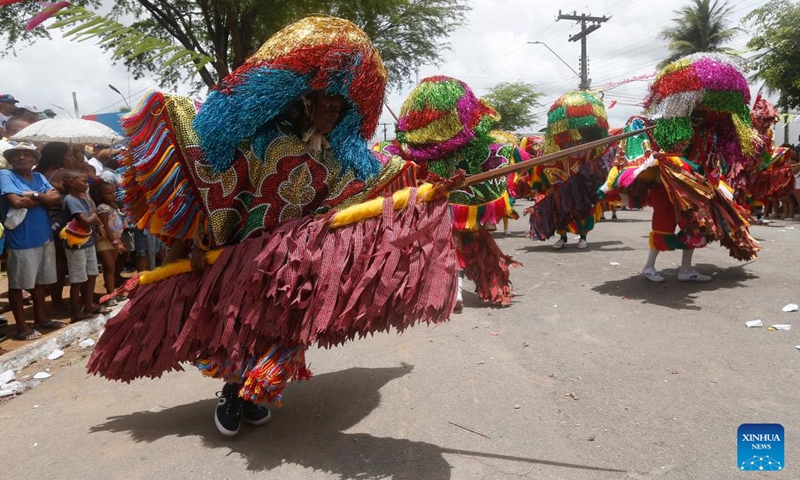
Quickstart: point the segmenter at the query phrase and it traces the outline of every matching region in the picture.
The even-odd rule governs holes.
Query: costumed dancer
[[[348,21],[327,17],[309,17],[279,31],[239,68],[219,83],[202,108],[186,98],[151,92],[123,122],[132,144],[123,175],[126,207],[139,226],[172,245],[167,265],[133,280],[130,302],[108,324],[87,366],[89,372],[124,381],[181,369],[180,362],[194,362],[205,375],[226,381],[213,417],[221,434],[237,434],[242,419],[259,426],[272,416],[263,403],[279,402],[287,381],[310,378],[304,355],[309,346],[330,347],[358,337],[395,328],[400,331],[417,322],[441,322],[447,320],[455,302],[457,259],[451,236],[447,200],[440,187],[417,183],[415,164],[369,151],[366,141],[376,132],[387,76],[378,53],[364,33]]]
[[[700,274],[692,266],[693,250],[716,240],[729,249],[731,256],[740,260],[754,260],[760,247],[750,235],[744,209],[735,203],[731,188],[720,178],[723,167],[741,184],[746,181],[741,174],[753,163],[754,137],[748,108],[749,90],[745,78],[728,57],[712,54],[695,54],[672,63],[656,76],[645,104],[645,113],[655,119],[656,127],[652,134],[652,151],[645,142],[638,145],[643,155],[624,168],[612,168],[602,192],[618,190],[638,204],[646,203],[654,209],[650,236],[650,252],[642,273],[648,280],[659,283],[665,280],[654,267],[659,251],[682,249],[683,254],[678,280],[700,282],[711,280],[709,276]],[[682,229],[676,234],[676,226]]]
[[[525,198],[530,200],[534,199],[536,192],[532,191],[530,186],[531,170],[529,169],[516,175],[517,182],[512,187],[516,198]],[[537,158],[544,155],[543,147],[544,143],[544,136],[536,135],[523,137],[519,145],[522,150],[528,154],[529,158]]]
[[[769,223],[762,216],[766,215],[767,211],[774,207],[776,215],[780,198],[791,197],[795,188],[795,180],[792,168],[788,163],[792,155],[792,149],[787,146],[775,146],[773,140],[773,128],[779,117],[779,112],[773,105],[759,94],[754,103],[751,115],[752,124],[759,136],[756,146],[758,161],[757,169],[752,175],[748,182],[748,206],[763,206],[762,212],[759,216],[759,223]]]
[[[527,159],[523,152],[512,145],[496,144],[489,133],[499,117],[496,111],[475,96],[471,89],[462,81],[444,76],[435,76],[424,79],[412,90],[402,106],[395,139],[386,149],[441,177],[450,178],[460,169],[469,175],[490,171],[509,164],[514,158]],[[504,255],[485,228],[495,225],[504,218],[514,216],[505,176],[462,189],[451,191],[449,199],[460,264],[466,277],[475,282],[477,295],[483,301],[496,305],[509,306],[512,298],[509,267],[517,265],[510,256]],[[461,292],[463,282],[459,281],[455,311],[460,311],[463,303]]]
[[[617,211],[621,206],[619,198],[610,198],[606,197],[599,202],[602,207],[602,212],[597,221],[605,221],[606,219],[605,212],[610,211],[611,213],[611,220],[618,220]],[[609,168],[613,165],[620,167],[627,163],[627,158],[619,147],[619,145],[616,145],[617,149],[615,158],[611,161],[612,163]],[[624,128],[612,128],[608,131],[610,136],[614,136],[629,131]]]
[[[525,213],[530,215],[530,237],[543,241],[558,233],[560,239],[552,246],[557,249],[563,249],[567,242],[567,231],[580,235],[578,248],[587,248],[586,236],[602,213],[602,206],[597,203],[597,190],[606,178],[615,150],[614,146],[597,148],[587,152],[534,167],[528,180],[528,187],[537,193],[535,205],[527,209]],[[557,99],[548,111],[548,122],[543,149],[546,155],[606,137],[609,129],[604,105],[596,95],[587,91],[574,91],[565,94]]]
[[[520,147],[520,143],[516,135],[510,132],[499,130],[493,130],[489,132],[495,144],[501,145],[501,149],[511,165],[530,159],[530,156]],[[517,195],[515,186],[519,181],[519,173],[515,172],[507,175],[507,189],[512,208],[511,213],[503,218],[503,226],[504,234],[507,234],[509,230],[509,219],[518,219],[519,215],[513,208],[516,202]],[[511,150],[510,156],[506,153]]]

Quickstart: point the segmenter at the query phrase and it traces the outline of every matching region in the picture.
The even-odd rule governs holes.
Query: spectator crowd
[[[8,282],[8,304],[2,311],[12,313],[16,340],[31,340],[41,337],[43,332],[61,329],[67,324],[50,317],[69,312],[70,323],[104,313],[123,298],[112,296],[103,305],[97,304],[96,279],[102,272],[105,292],[112,295],[124,281],[124,271],[152,269],[154,261],[155,241],[127,221],[121,209],[120,177],[118,171],[121,147],[53,142],[41,144],[12,140],[13,136],[36,121],[57,116],[52,110],[40,110],[29,104],[21,104],[12,94],[1,94],[0,99],[0,194],[0,244],[2,263]],[[32,324],[25,319],[25,304],[33,304]],[[8,325],[9,319],[0,317],[0,328]],[[68,301],[64,300],[63,290],[68,285]],[[0,333],[0,341],[5,340],[6,334]]]

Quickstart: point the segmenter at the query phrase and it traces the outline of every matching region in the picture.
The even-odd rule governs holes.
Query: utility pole
[[[578,15],[575,11],[571,14],[562,14],[560,10],[557,20],[573,20],[581,23],[581,32],[570,37],[568,40],[573,42],[581,39],[581,69],[580,73],[581,79],[579,89],[587,91],[590,87],[591,81],[588,77],[588,68],[587,39],[588,35],[601,27],[601,24],[611,19],[611,17],[595,17],[585,14]],[[587,26],[589,22],[593,24]]]
[[[73,101],[75,116],[75,118],[80,118],[77,96],[76,92],[72,92]]]

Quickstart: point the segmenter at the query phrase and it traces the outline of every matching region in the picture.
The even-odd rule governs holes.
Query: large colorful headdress
[[[717,129],[717,151],[729,161],[752,155],[754,151],[749,107],[750,93],[746,79],[729,56],[710,53],[699,53],[685,57],[670,64],[659,73],[650,87],[649,94],[645,102],[645,114],[657,120],[657,126],[652,135],[664,151],[680,148],[693,137],[692,115],[694,111],[703,110],[712,115],[723,118]]]
[[[588,91],[571,91],[558,98],[551,107],[548,113],[548,121],[544,147],[546,153],[550,153],[579,145],[595,139],[607,137],[609,128],[606,111],[602,101],[594,94]],[[586,138],[587,130],[593,130],[592,134],[598,138]]]
[[[343,96],[350,105],[328,138],[335,157],[347,168],[351,168],[360,179],[376,175],[380,167],[366,145],[376,130],[382,106],[386,81],[386,72],[379,54],[363,31],[349,21],[328,17],[308,17],[286,27],[274,35],[244,64],[222,80],[211,94],[194,121],[194,128],[198,135],[207,160],[220,172],[230,167],[240,142],[253,137],[259,128],[282,113],[286,107],[299,99],[300,95],[315,90]]]
[[[423,79],[411,93],[402,106],[397,128],[397,139],[406,158],[416,162],[440,160],[471,144],[488,145],[492,140],[488,133],[499,118],[497,112],[475,96],[470,88],[462,81],[444,76],[435,76]]]

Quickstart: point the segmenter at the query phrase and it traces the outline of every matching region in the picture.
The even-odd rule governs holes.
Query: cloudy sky
[[[467,82],[480,97],[499,82],[526,81],[545,94],[543,107],[537,110],[541,123],[548,106],[561,94],[577,87],[579,78],[545,46],[527,43],[533,41],[544,42],[575,70],[579,71],[580,42],[569,42],[568,37],[581,31],[579,25],[571,21],[556,21],[559,12],[612,17],[588,37],[589,74],[593,88],[655,72],[655,65],[666,56],[665,42],[658,37],[660,30],[670,24],[675,10],[687,3],[682,0],[472,0],[468,23],[450,36],[451,50],[447,52],[441,65],[421,67],[418,78],[440,74],[455,77]],[[51,108],[60,115],[74,114],[72,92],[76,93],[81,115],[114,111],[125,104],[122,97],[109,88],[108,83],[116,86],[134,105],[145,91],[156,86],[154,79],[133,80],[122,66],[114,66],[106,55],[91,42],[77,43],[62,39],[55,31],[53,41],[43,41],[20,50],[16,57],[8,56],[0,59],[1,93],[10,93],[23,103],[32,103],[41,109]],[[608,112],[612,126],[621,126],[629,116],[640,112],[639,104],[645,96],[647,81],[638,81],[608,90],[605,94],[606,105],[617,102]],[[740,26],[743,17],[753,9],[764,4],[767,0],[728,0],[733,7],[732,24]],[[397,112],[411,87],[389,93],[388,102]],[[742,50],[750,35],[744,30],[730,45]],[[800,128],[794,121],[790,138],[796,138]],[[393,118],[386,112],[381,122],[391,123]],[[759,85],[751,87],[754,95]]]

